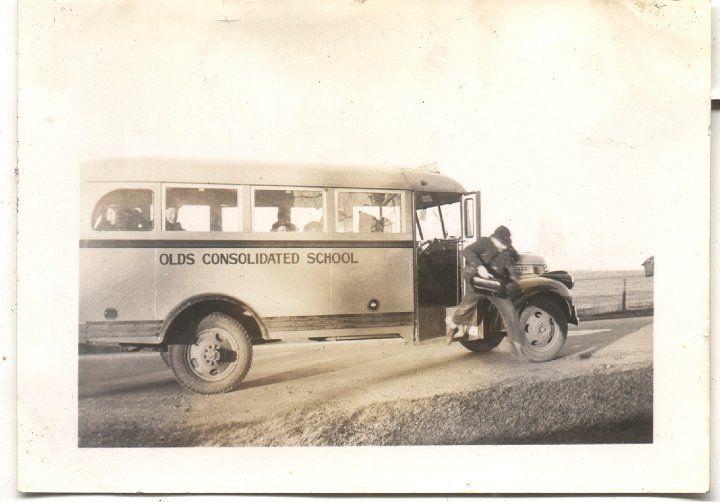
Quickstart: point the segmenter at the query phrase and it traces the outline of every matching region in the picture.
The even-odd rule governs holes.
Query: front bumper
[[[570,314],[568,320],[568,322],[574,325],[579,325],[579,318],[577,314],[576,308],[574,305],[570,305]]]

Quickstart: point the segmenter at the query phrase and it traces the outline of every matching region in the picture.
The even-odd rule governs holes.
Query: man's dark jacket
[[[511,245],[501,252],[489,237],[481,237],[480,239],[466,247],[462,253],[466,261],[466,267],[463,271],[463,275],[467,280],[470,271],[466,270],[468,266],[476,270],[479,265],[483,265],[494,277],[504,282],[517,280],[511,266],[518,261],[519,255]]]

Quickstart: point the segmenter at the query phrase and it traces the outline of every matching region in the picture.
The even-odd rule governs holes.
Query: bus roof
[[[178,160],[163,158],[120,158],[86,162],[81,167],[81,180],[88,181],[200,183],[217,184],[243,184],[265,186],[330,187],[360,188],[403,189],[415,191],[465,193],[464,187],[453,179],[438,172],[437,168],[406,168],[382,166],[333,165],[232,161],[216,161],[184,159]]]

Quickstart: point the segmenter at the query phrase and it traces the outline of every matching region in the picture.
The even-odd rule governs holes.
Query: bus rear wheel
[[[186,344],[174,344],[169,346],[170,365],[177,380],[183,387],[200,394],[215,394],[228,392],[237,388],[249,371],[253,356],[251,340],[245,328],[233,318],[225,314],[214,312],[202,319],[196,328],[192,343]]]

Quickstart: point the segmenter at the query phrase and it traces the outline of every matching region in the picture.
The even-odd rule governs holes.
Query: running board
[[[308,339],[312,341],[317,341],[321,342],[328,341],[353,341],[366,340],[389,339],[393,339],[398,338],[402,339],[402,336],[398,333],[387,333],[385,334],[378,334],[356,335],[333,336],[315,337],[309,337]]]

